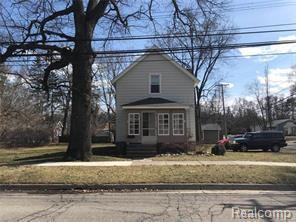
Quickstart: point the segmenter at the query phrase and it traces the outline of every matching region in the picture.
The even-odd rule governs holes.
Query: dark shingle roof
[[[148,97],[150,98],[147,98],[130,103],[122,105],[124,106],[129,106],[144,105],[159,104],[172,103],[176,103],[173,101],[162,98],[152,97]]]
[[[275,127],[281,124],[288,122],[293,122],[293,120],[289,119],[281,119],[277,120],[273,120],[272,122],[272,126]]]

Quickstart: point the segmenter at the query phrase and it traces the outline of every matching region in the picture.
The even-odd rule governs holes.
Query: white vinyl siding
[[[173,113],[173,135],[184,135],[184,113]]]
[[[150,74],[161,74],[161,88],[160,86],[161,97],[170,100],[186,105],[194,105],[194,82],[189,77],[182,73],[168,61],[165,61],[161,55],[150,55],[137,65],[130,70],[123,78],[119,79],[116,83],[116,97],[117,105],[119,106],[149,97],[155,95],[148,92],[150,92],[149,86],[150,88]],[[155,94],[157,96],[160,94]]]
[[[159,113],[158,116],[158,135],[162,136],[163,135],[169,135],[169,114],[167,113]]]
[[[139,135],[140,133],[140,114],[138,113],[129,113],[128,118],[128,135]]]
[[[116,119],[116,141],[125,141],[128,133],[128,116],[127,111],[122,109],[122,105],[126,104],[154,96],[164,98],[183,105],[187,105],[191,107],[186,112],[186,121],[189,132],[190,140],[195,142],[195,124],[194,117],[195,119],[194,104],[194,83],[191,78],[184,74],[177,68],[168,61],[166,61],[162,55],[148,55],[144,60],[136,65],[123,77],[116,82],[116,108],[117,112]],[[161,94],[150,94],[150,74],[161,74]],[[170,127],[172,130],[172,117],[170,114]],[[172,134],[171,129],[169,134]],[[183,133],[187,134],[187,131]]]

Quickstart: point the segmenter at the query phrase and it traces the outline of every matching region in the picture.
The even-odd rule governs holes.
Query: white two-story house
[[[194,88],[198,81],[192,74],[165,54],[157,54],[154,52],[149,52],[140,57],[113,80],[116,90],[116,108],[117,112],[116,123],[116,143],[135,144],[182,144],[186,145],[195,143],[195,124],[194,101]]]

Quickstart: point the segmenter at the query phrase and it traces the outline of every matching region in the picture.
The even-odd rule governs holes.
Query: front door
[[[156,130],[156,113],[154,112],[143,112],[142,115],[142,144],[155,144],[157,143]]]

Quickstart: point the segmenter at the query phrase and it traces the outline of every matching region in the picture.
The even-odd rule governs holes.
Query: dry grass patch
[[[296,184],[296,168],[288,167],[245,166],[148,166],[126,167],[42,167],[25,166],[21,167],[0,167],[0,183],[5,184],[26,184],[30,183],[55,184],[115,184],[152,183],[246,183],[263,184],[267,183],[276,184]]]
[[[19,165],[25,164],[45,162],[50,162],[54,161],[55,162],[62,161],[65,152],[67,148],[67,144],[59,144],[57,145],[51,145],[39,147],[29,148],[22,148],[24,147],[16,148],[11,148],[3,149],[5,148],[0,149],[0,164],[21,164]],[[107,144],[92,144],[94,154],[92,157],[92,161],[104,161],[125,160],[122,158],[120,158],[114,155],[115,150],[115,146],[112,144],[105,143]]]

